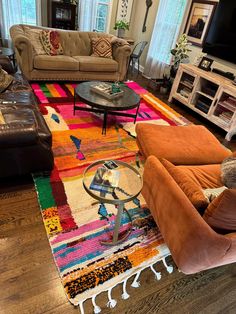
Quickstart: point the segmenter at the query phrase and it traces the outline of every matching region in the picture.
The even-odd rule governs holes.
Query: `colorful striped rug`
[[[161,275],[158,271],[158,264],[153,268],[158,261],[163,261],[168,272],[172,272],[172,266],[167,266],[164,258],[170,254],[156,225],[141,195],[131,203],[126,204],[126,208],[129,212],[133,221],[133,227],[130,236],[121,244],[114,246],[103,246],[100,241],[111,237],[113,230],[116,211],[115,206],[106,204],[98,204],[84,191],[82,183],[83,173],[86,167],[96,160],[103,159],[121,160],[130,163],[142,173],[142,167],[139,169],[136,158],[137,146],[134,138],[130,136],[120,126],[133,120],[125,117],[112,117],[109,121],[106,137],[101,134],[101,118],[91,113],[78,111],[73,116],[73,89],[76,84],[56,84],[32,84],[32,88],[40,103],[40,107],[53,136],[53,149],[55,161],[55,166],[50,176],[43,174],[33,175],[44,224],[52,251],[67,297],[74,306],[79,305],[82,314],[84,312],[83,302],[90,297],[96,314],[102,310],[96,303],[95,297],[103,291],[107,291],[107,307],[115,307],[117,300],[112,299],[112,288],[121,283],[123,284],[122,299],[128,299],[129,295],[126,290],[127,279],[133,276],[132,287],[137,288],[140,284],[138,278],[143,269],[150,267],[154,274],[156,279],[160,279]],[[161,121],[174,126],[189,122],[134,82],[128,82],[127,85],[138,93],[142,99],[138,117],[138,121]],[[125,230],[128,226],[129,222],[125,214],[122,218],[121,230]]]

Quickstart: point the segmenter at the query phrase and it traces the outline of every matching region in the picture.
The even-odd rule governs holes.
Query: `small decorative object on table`
[[[214,60],[211,59],[206,57],[203,57],[199,65],[197,66],[200,68],[206,71],[211,71],[211,66]]]
[[[97,83],[91,86],[91,90],[109,99],[113,99],[122,95],[123,95],[124,92],[122,91],[118,82],[110,84],[108,83]]]

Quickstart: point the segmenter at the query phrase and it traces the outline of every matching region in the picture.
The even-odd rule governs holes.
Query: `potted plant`
[[[176,47],[175,48],[171,50],[171,54],[174,56],[172,61],[173,63],[171,66],[170,73],[171,77],[175,77],[180,63],[184,61],[186,62],[187,61],[189,57],[188,53],[191,52],[191,49],[189,49],[190,44],[191,45],[187,40],[187,36],[186,34],[182,34],[179,39],[180,40],[176,43]]]
[[[129,23],[124,20],[120,20],[116,21],[114,28],[116,31],[117,29],[117,36],[122,38],[122,36],[123,38],[125,34],[125,30],[129,30]]]
[[[167,94],[167,93],[171,86],[171,80],[169,76],[165,74],[164,73],[162,80],[160,88],[160,93],[163,94]]]

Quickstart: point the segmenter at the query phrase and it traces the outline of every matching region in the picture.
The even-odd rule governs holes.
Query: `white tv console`
[[[236,87],[232,81],[215,73],[205,71],[191,64],[180,64],[176,77],[173,84],[169,98],[169,102],[172,102],[173,98],[174,98],[186,106],[220,127],[227,132],[226,137],[225,138],[229,141],[236,132]]]

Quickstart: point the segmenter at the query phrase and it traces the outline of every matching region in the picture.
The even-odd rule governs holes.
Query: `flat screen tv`
[[[203,47],[203,51],[211,55],[231,62],[236,63],[236,0],[220,0],[216,10],[211,24]]]

